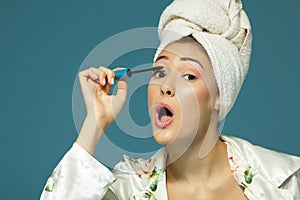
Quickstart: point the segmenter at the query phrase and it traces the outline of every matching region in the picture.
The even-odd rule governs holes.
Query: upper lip
[[[167,108],[172,114],[173,115],[174,115],[174,111],[173,110],[168,104],[164,103],[159,103],[156,109],[156,112],[159,113],[161,108]]]

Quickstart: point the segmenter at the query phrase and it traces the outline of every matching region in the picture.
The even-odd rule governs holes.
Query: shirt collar
[[[298,170],[300,169],[300,158],[298,157],[281,153],[260,147],[252,144],[244,140],[235,137],[223,135],[221,137],[227,144],[227,148],[231,150],[235,154],[244,162],[250,165],[257,170],[262,178],[266,179],[270,183],[276,187],[280,187],[286,180]]]

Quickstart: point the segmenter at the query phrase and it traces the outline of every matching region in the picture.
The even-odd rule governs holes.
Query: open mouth
[[[174,119],[174,115],[172,110],[169,106],[164,104],[161,104],[157,106],[156,113],[156,120],[155,120],[157,125],[161,128],[165,128],[170,125],[173,121]]]

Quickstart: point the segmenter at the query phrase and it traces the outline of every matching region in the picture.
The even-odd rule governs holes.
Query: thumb
[[[125,102],[128,89],[128,87],[127,83],[125,79],[121,80],[119,80],[118,83],[118,89],[116,95],[116,97],[124,102]]]

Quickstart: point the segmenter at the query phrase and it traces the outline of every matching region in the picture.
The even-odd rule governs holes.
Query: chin
[[[164,129],[161,129],[154,131],[153,135],[155,140],[156,140],[156,142],[162,145],[166,145],[170,143],[176,136],[177,133],[173,132],[175,131]]]

